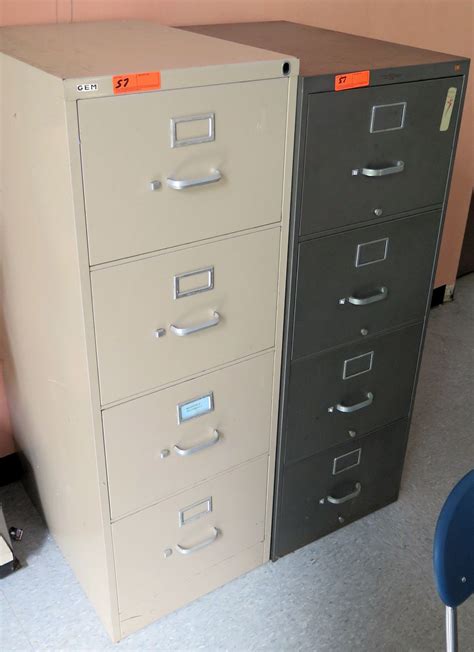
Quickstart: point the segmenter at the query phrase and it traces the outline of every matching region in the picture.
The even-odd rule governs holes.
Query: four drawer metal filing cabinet
[[[292,224],[280,420],[279,448],[272,550],[275,559],[395,500],[398,495],[418,368],[468,68],[467,59],[290,23],[279,22],[193,27],[188,29],[212,36],[292,54],[300,59],[292,212]]]
[[[47,522],[113,638],[117,639],[269,559],[290,207],[298,64],[297,59],[149,23],[119,22],[5,28],[0,31],[2,58],[2,301],[6,324],[7,384],[15,433],[35,481]]]

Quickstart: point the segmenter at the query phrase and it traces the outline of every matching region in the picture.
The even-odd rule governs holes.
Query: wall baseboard
[[[446,285],[443,285],[433,289],[432,295],[431,306],[432,308],[441,305],[444,301],[445,292],[446,288]]]
[[[4,457],[0,458],[0,487],[16,481],[20,480],[22,473],[21,465],[18,453],[13,453]]]
[[[464,237],[462,247],[457,275],[458,277],[470,273],[474,272],[474,191],[471,198],[471,199]]]
[[[444,303],[448,303],[454,301],[455,285],[448,285],[450,284],[440,286],[434,289],[432,293],[431,308],[438,306]]]

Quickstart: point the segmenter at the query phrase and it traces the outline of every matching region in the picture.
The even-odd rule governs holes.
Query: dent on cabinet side
[[[89,280],[86,255],[75,107],[64,103],[62,81],[2,54],[2,168],[3,190],[2,221],[2,301],[5,321],[6,361],[6,382],[14,433],[42,500],[41,504],[48,526],[113,638],[119,637],[111,542],[96,373],[94,358]]]

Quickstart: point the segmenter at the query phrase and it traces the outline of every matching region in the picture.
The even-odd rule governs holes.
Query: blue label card
[[[178,405],[178,423],[181,423],[210,412],[214,409],[213,393],[212,392],[206,395]]]

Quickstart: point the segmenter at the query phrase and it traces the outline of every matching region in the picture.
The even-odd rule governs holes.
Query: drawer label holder
[[[377,105],[372,107],[370,125],[370,133],[381,133],[403,129],[405,125],[407,102],[403,101],[401,102],[382,105]]]
[[[364,354],[359,355],[344,361],[342,378],[345,380],[352,378],[371,371],[373,366],[374,351],[371,351]]]
[[[212,512],[213,508],[212,501],[212,495],[204,499],[187,506],[180,510],[178,514],[179,523],[179,527],[182,527],[187,524],[195,521]]]
[[[175,300],[181,298],[212,290],[214,287],[214,267],[212,266],[207,267],[175,275],[173,279],[173,296]],[[183,287],[185,283],[189,283],[187,287]]]
[[[183,423],[211,412],[214,410],[214,399],[213,392],[204,395],[179,404],[177,406],[177,412],[178,424]]]
[[[382,262],[387,259],[388,252],[389,238],[387,237],[372,241],[358,244],[356,252],[355,267],[361,267],[375,263]]]
[[[211,113],[201,114],[175,118],[171,118],[170,123],[171,148],[175,148],[180,147],[211,142],[215,140],[215,115],[212,111]],[[184,130],[185,126],[190,126],[194,124],[197,128],[198,133],[184,136],[179,133],[180,126]]]
[[[362,449],[358,447],[358,449],[342,455],[338,457],[334,458],[333,463],[332,475],[336,475],[359,465],[361,461],[361,457]]]

